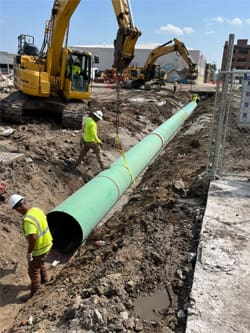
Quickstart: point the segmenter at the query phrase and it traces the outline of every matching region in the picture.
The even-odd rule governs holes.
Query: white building
[[[93,56],[99,56],[99,64],[93,64],[101,70],[104,70],[112,67],[113,61],[113,55],[114,51],[113,47],[109,45],[105,46],[95,45],[77,45],[72,47],[77,49],[91,52]],[[187,65],[179,54],[178,52],[173,52],[163,56],[159,57],[156,62],[161,66],[161,68],[167,72],[171,72],[168,76],[168,81],[174,81],[175,79],[179,79],[178,75],[174,70],[178,71],[184,69]],[[197,64],[198,72],[198,77],[197,82],[203,83],[204,81],[206,65],[206,60],[201,51],[197,50],[189,50],[190,55],[193,60],[193,62]],[[147,48],[141,48],[137,47],[135,50],[135,56],[130,65],[140,66],[144,66],[147,58],[152,50]]]
[[[102,46],[100,45],[77,45],[71,47],[74,48],[91,52],[94,60],[94,56],[99,56],[99,63],[97,64],[93,63],[93,67],[96,67],[100,70],[104,70],[108,68],[112,68],[114,56],[113,57],[114,50],[113,46],[109,45]],[[180,79],[175,71],[179,71],[183,69],[187,66],[184,61],[181,57],[178,52],[173,52],[163,56],[159,57],[156,62],[167,72],[171,72],[168,75],[168,79],[170,82],[176,79]],[[206,60],[201,51],[197,50],[188,50],[193,60],[197,65],[198,71],[198,77],[197,82],[203,83],[204,81],[206,64]],[[135,50],[135,56],[130,65],[144,66],[147,58],[152,50],[152,49],[138,47]],[[13,61],[14,55],[6,52],[0,52],[0,70],[4,73],[9,73],[13,68]]]
[[[0,51],[0,73],[4,74],[8,74],[12,72],[13,70],[13,62],[14,54],[10,54],[7,52]]]

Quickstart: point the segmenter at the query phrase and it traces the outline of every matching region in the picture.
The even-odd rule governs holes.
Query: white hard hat
[[[14,194],[10,196],[9,200],[9,204],[12,209],[22,200],[24,200],[24,197],[18,194]]]
[[[102,120],[103,119],[103,115],[102,111],[99,110],[92,113],[99,119]]]

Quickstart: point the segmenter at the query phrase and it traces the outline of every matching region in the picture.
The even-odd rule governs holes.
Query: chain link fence
[[[242,177],[250,179],[250,71],[236,71],[222,72],[218,74],[214,107],[208,152],[207,172],[211,180],[219,177],[228,176],[233,176]]]

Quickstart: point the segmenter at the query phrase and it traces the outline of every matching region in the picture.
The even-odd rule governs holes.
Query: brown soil
[[[79,150],[80,131],[61,129],[59,124],[36,119],[24,125],[14,125],[15,132],[9,137],[0,138],[0,149],[5,151],[23,153],[25,158],[9,164],[0,164],[1,179],[8,187],[2,199],[0,215],[1,285],[1,332],[144,332],[152,333],[184,332],[194,268],[195,258],[202,218],[205,209],[208,186],[208,181],[205,175],[210,122],[212,115],[214,97],[207,97],[201,101],[193,114],[180,131],[159,155],[137,182],[136,187],[128,196],[128,202],[107,221],[94,230],[86,242],[69,262],[53,267],[48,263],[50,282],[31,299],[23,304],[20,297],[28,293],[29,285],[26,262],[26,244],[21,231],[21,218],[17,213],[10,210],[7,203],[9,195],[13,193],[22,193],[30,205],[36,205],[48,212],[73,193],[99,172],[99,166],[94,155],[89,154],[87,162],[75,170],[69,170],[66,166],[77,158]],[[120,117],[119,130],[125,151],[134,145],[178,110],[189,102],[190,94],[181,90],[174,95],[168,90],[156,91],[122,91],[120,95]],[[119,158],[119,152],[115,143],[116,123],[116,93],[114,89],[94,88],[92,109],[103,109],[105,120],[99,123],[99,133],[104,142],[103,153],[107,165]],[[99,247],[94,244],[99,238],[106,242],[105,246]],[[204,126],[199,127],[201,116],[204,124],[204,115],[207,119]],[[145,98],[144,102],[140,103],[140,98]],[[146,303],[143,297],[148,297]]]

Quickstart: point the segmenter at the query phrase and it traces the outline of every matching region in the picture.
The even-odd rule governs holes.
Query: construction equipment
[[[196,65],[193,61],[188,51],[183,42],[182,42],[176,38],[172,40],[157,47],[152,50],[147,59],[143,67],[133,66],[129,66],[126,70],[124,74],[127,78],[126,82],[125,87],[130,88],[139,88],[143,85],[149,89],[151,85],[159,85],[163,84],[167,77],[167,73],[161,70],[160,66],[155,63],[158,58],[173,52],[178,52],[179,54],[188,66],[188,68],[184,69],[186,78],[194,80],[198,77],[198,71]]]
[[[115,68],[107,68],[105,71],[105,81],[106,83],[110,83],[111,84],[116,82],[118,75],[118,74]]]
[[[97,72],[95,77],[94,82],[101,83],[113,84],[117,82],[117,80],[122,81],[126,80],[123,74],[124,73],[120,73],[114,68],[107,68],[106,70]]]
[[[4,121],[22,123],[25,111],[32,111],[32,118],[40,110],[42,114],[53,113],[59,114],[63,127],[81,128],[82,124],[82,116],[87,106],[83,101],[89,99],[91,92],[91,67],[92,57],[91,53],[69,48],[67,46],[69,25],[70,19],[80,2],[80,0],[54,0],[50,19],[46,24],[43,43],[40,52],[34,44],[34,37],[29,35],[20,35],[18,38],[18,51],[14,61],[14,83],[17,90],[1,101],[1,119]],[[132,18],[127,0],[112,0],[113,6],[119,27],[114,45],[114,62],[113,66],[118,72],[122,72],[129,64],[134,56],[134,50],[136,42],[141,33],[133,24]]]

